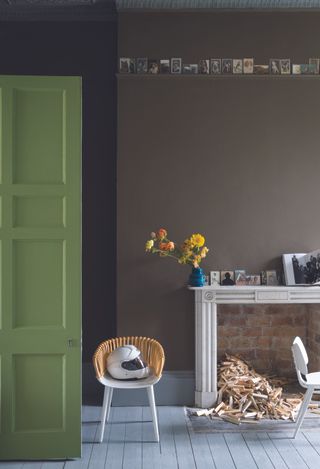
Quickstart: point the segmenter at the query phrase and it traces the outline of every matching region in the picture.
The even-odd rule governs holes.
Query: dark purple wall
[[[116,169],[116,89],[115,72],[117,52],[117,24],[116,19],[108,21],[87,22],[0,22],[0,74],[23,75],[71,75],[82,76],[83,96],[83,361],[89,361],[96,346],[102,339],[116,335],[116,279],[115,275],[116,243],[116,202],[115,191]]]

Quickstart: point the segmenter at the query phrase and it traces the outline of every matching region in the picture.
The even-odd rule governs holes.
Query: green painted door
[[[77,457],[81,454],[81,200],[81,79],[77,77],[21,77],[1,76],[0,81],[0,369],[0,459],[37,459]]]

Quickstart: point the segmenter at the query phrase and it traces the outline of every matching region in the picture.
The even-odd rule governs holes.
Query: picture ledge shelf
[[[160,79],[214,79],[225,79],[223,78],[232,79],[278,79],[282,80],[287,79],[320,79],[320,74],[318,75],[297,74],[293,75],[261,74],[241,74],[237,75],[233,74],[219,74],[215,75],[209,74],[128,74],[118,74],[116,75],[118,79],[130,80],[151,79],[155,80]]]

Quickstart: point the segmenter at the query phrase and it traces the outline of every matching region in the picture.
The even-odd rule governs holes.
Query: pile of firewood
[[[303,398],[303,394],[291,394],[287,396],[283,396],[283,388],[279,384],[285,384],[285,380],[278,379],[274,380],[269,379],[265,376],[259,374],[245,362],[236,356],[226,355],[226,359],[218,365],[218,397],[216,406],[210,409],[200,410],[194,413],[198,416],[204,415],[214,417],[220,417],[225,420],[232,423],[239,424],[242,422],[251,423],[257,423],[260,419],[265,418],[271,419],[294,420],[295,415],[299,408]]]

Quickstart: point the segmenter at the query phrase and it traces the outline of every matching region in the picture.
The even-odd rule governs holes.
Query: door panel
[[[76,77],[0,77],[0,374],[0,459],[39,459],[80,457],[81,452],[81,217],[81,79]]]

